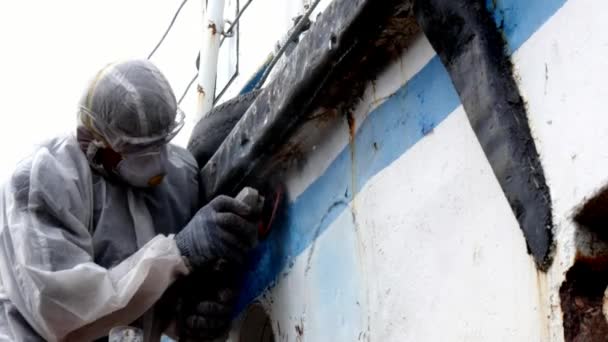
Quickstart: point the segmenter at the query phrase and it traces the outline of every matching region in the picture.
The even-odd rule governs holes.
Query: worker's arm
[[[74,340],[87,340],[106,335],[112,326],[130,323],[151,307],[178,275],[186,274],[188,270],[173,237],[157,236],[130,257],[114,267],[106,269],[94,263],[93,256],[92,238],[88,228],[92,219],[92,199],[90,174],[63,160],[58,160],[44,148],[20,166],[2,193],[0,212],[0,278],[7,295],[27,321],[45,340],[53,341],[65,339],[69,336]]]
[[[221,258],[237,263],[256,242],[256,225],[243,217],[251,216],[251,208],[235,199],[224,196],[218,197],[194,215],[192,219],[175,237],[158,235],[129,257],[114,267],[107,269],[95,264],[91,232],[93,209],[91,176],[87,164],[73,162],[62,154],[54,155],[43,147],[30,159],[20,166],[3,192],[0,204],[0,279],[9,298],[32,327],[47,340],[89,340],[106,335],[111,327],[131,323],[151,308],[178,276],[188,273],[185,260],[194,267]]]
[[[187,225],[175,236],[175,240],[160,236],[156,237],[135,254],[114,268],[107,270],[111,273],[119,269],[123,271],[138,269],[148,271],[145,278],[139,283],[127,284],[126,289],[131,288],[133,293],[127,303],[123,302],[117,310],[108,315],[95,320],[83,327],[69,334],[67,339],[71,341],[80,341],[89,340],[107,332],[113,326],[128,324],[140,316],[159,300],[162,294],[181,272],[172,263],[177,255],[180,261],[182,255],[194,269],[222,259],[235,263],[241,263],[245,255],[257,242],[257,229],[254,223],[245,218],[255,214],[249,206],[239,200],[225,196],[219,196],[197,212]],[[193,324],[201,331],[207,327],[200,319],[208,320],[208,314],[218,315],[217,306],[206,304],[199,307]],[[221,321],[230,322],[224,315],[212,320],[214,331],[218,329],[216,322]],[[153,253],[148,259],[145,254],[152,251],[161,253]],[[128,277],[137,279],[136,274]],[[208,277],[203,281],[209,281]],[[166,249],[166,253],[161,250]]]

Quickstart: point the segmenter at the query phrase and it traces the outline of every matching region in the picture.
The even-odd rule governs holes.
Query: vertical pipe
[[[194,125],[205,116],[212,107],[215,93],[215,84],[217,72],[217,65],[221,34],[223,31],[224,18],[223,20],[224,4],[225,0],[201,0],[202,14],[202,36],[200,52],[200,60],[197,90],[197,108]]]

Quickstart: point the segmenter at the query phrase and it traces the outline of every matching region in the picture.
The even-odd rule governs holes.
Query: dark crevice
[[[587,201],[580,210],[575,217],[575,221],[580,225],[585,227],[589,230],[598,235],[602,239],[608,241],[608,187],[603,189],[596,195]]]

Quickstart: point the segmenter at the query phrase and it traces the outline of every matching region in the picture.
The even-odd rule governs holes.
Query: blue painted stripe
[[[241,95],[245,94],[254,90],[256,85],[258,84],[266,70],[269,66],[274,56],[273,54],[270,54],[265,61],[262,66],[258,68],[258,69],[254,74],[247,82],[244,86],[240,91],[239,94]]]
[[[510,51],[515,51],[565,4],[566,0],[487,0],[486,4],[488,8],[493,14],[498,27],[502,29],[506,38],[508,45]]]
[[[255,260],[250,266],[250,271],[245,281],[241,308],[256,297],[301,253],[340,215],[357,191],[374,175],[391,163],[431,131],[459,105],[459,100],[446,71],[438,57],[434,58],[402,88],[389,99],[372,112],[359,128],[353,144],[342,150],[323,175],[317,179],[293,202],[288,205],[269,236],[252,255],[251,260]],[[434,100],[435,96],[442,101]]]
[[[373,176],[393,162],[433,129],[459,106],[460,102],[447,72],[436,55],[428,64],[383,104],[370,113],[359,129],[352,145],[345,148],[336,158],[323,175],[317,179],[283,211],[270,235],[252,254],[248,272],[244,282],[244,289],[239,300],[239,312],[279,278],[282,272],[286,274],[297,256],[303,252],[346,208],[352,198]],[[563,4],[564,0],[531,1],[527,0],[497,0],[492,2],[495,6],[495,18],[501,21],[510,47],[515,50],[526,40]],[[540,9],[540,13],[530,14],[526,12]]]

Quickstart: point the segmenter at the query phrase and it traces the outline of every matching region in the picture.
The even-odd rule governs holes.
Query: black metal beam
[[[485,0],[415,0],[415,15],[421,27],[448,70],[474,131],[518,221],[526,239],[528,248],[540,269],[547,269],[551,261],[552,237],[552,221],[551,198],[537,150],[529,127],[525,105],[513,76],[511,60],[506,52],[505,40],[485,6]]]

